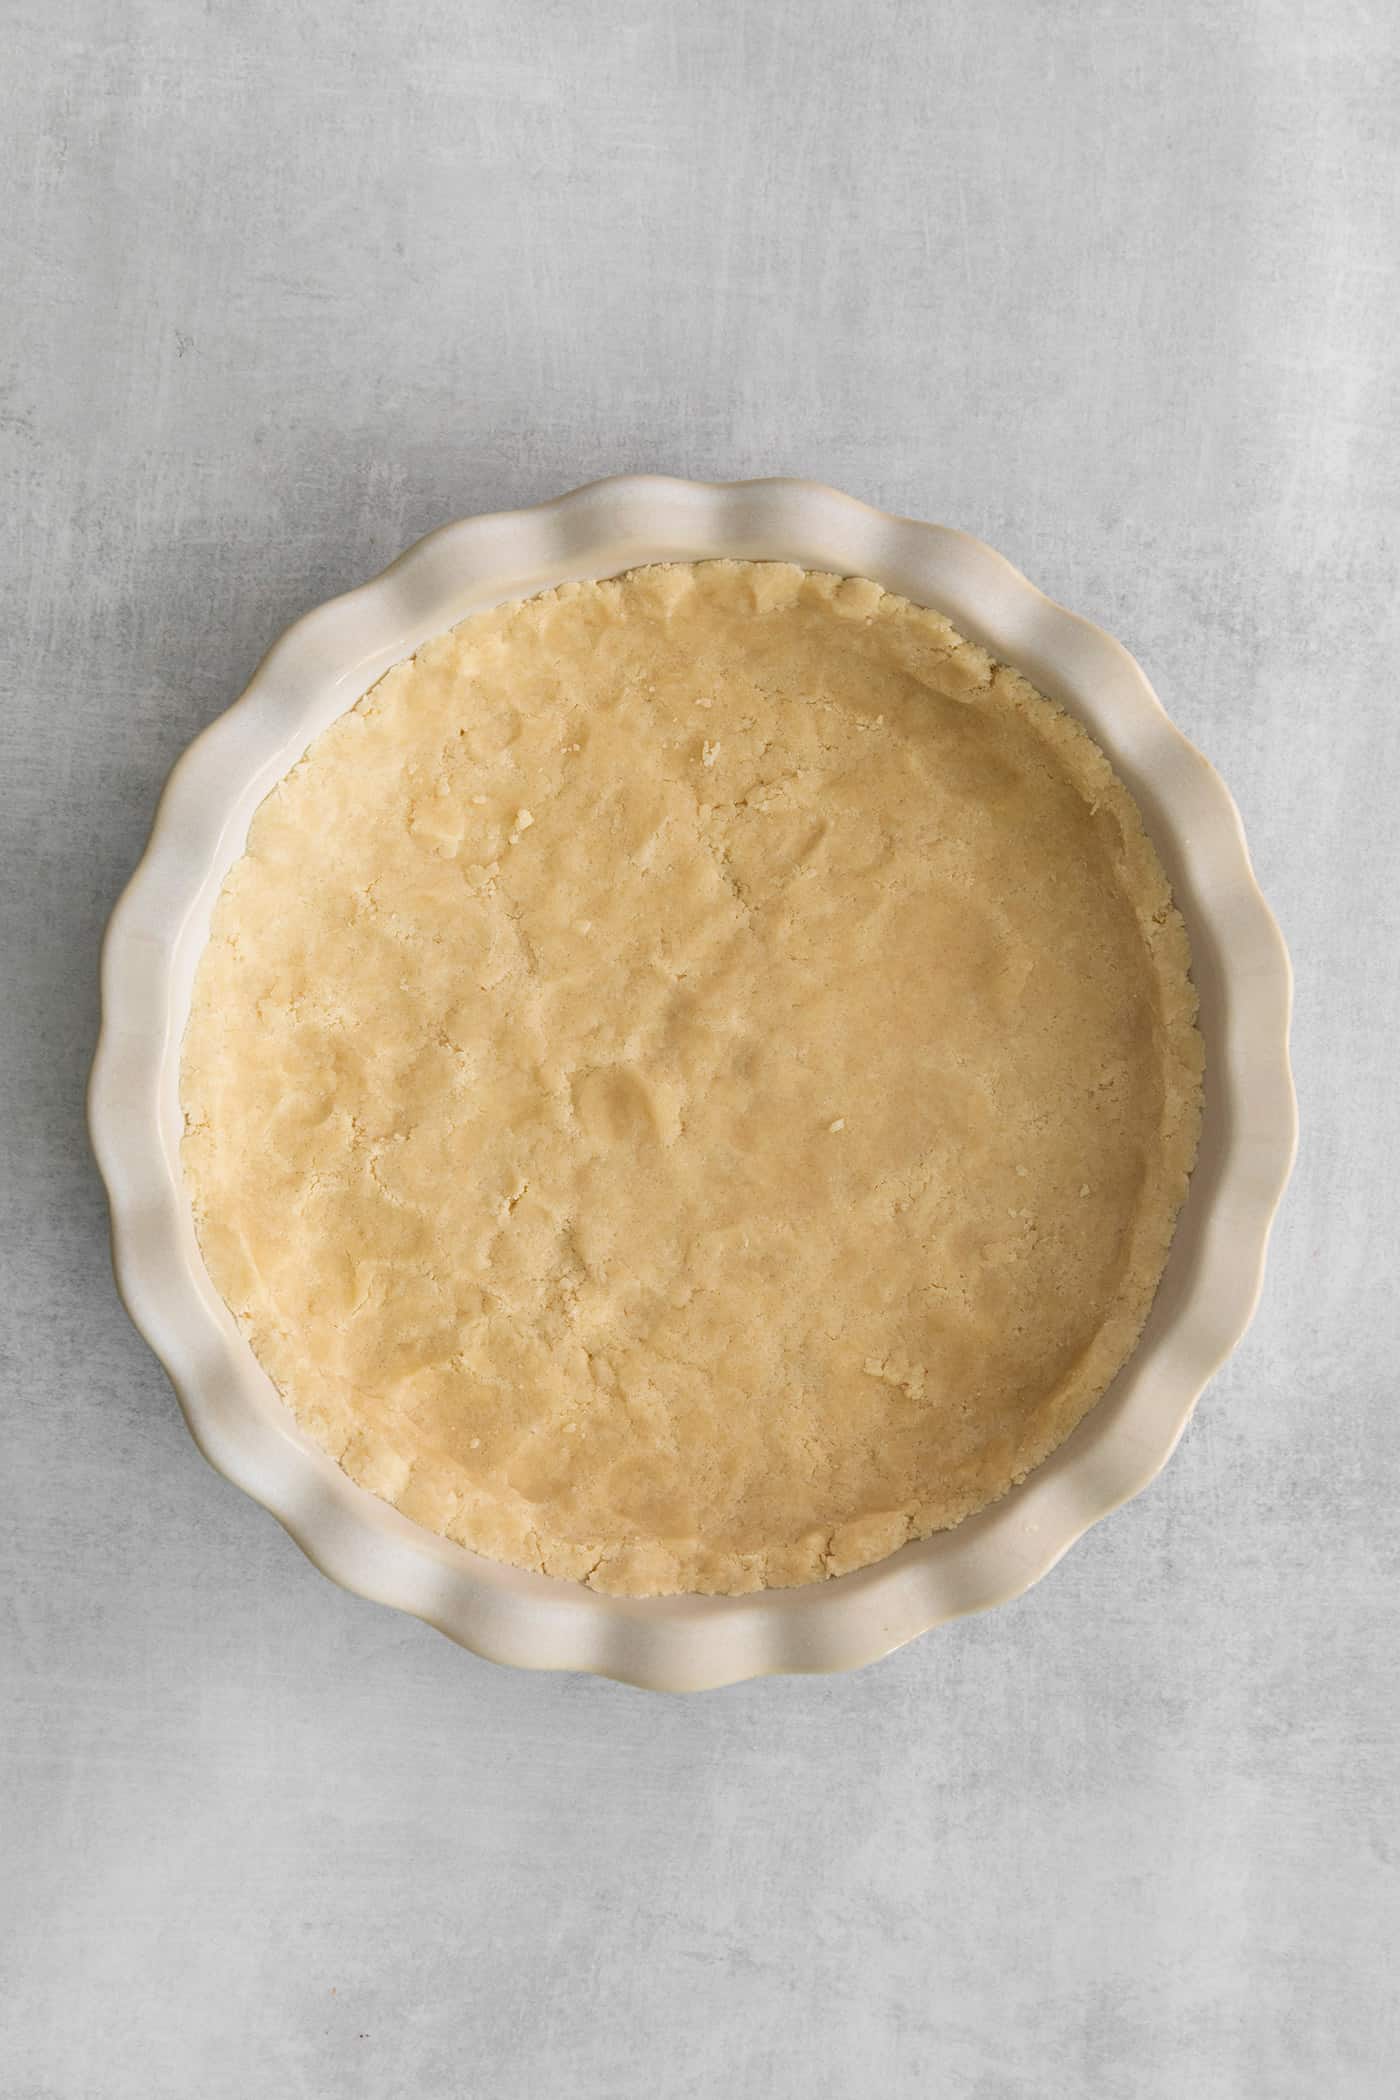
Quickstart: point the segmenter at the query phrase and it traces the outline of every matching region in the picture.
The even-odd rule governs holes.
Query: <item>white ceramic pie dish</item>
[[[1297,1126],[1287,1051],[1291,972],[1281,936],[1253,878],[1238,814],[1219,776],[1168,720],[1137,663],[1103,631],[1050,601],[992,549],[962,532],[891,517],[819,484],[782,480],[716,485],[631,475],[602,481],[535,508],[468,519],[428,535],[372,582],[304,616],[268,653],[242,698],[185,752],[164,790],[147,850],[111,918],[102,959],[102,1026],[88,1098],[93,1145],[109,1194],[116,1279],[132,1318],[168,1371],[197,1444],[215,1466],[272,1512],[322,1571],[351,1590],[418,1615],[483,1657],[529,1667],[586,1670],[660,1690],[694,1690],[768,1673],[841,1669],[869,1662],[943,1621],[1020,1595],[1094,1522],[1147,1485],[1171,1453],[1204,1385],[1243,1334],[1258,1298],[1268,1231],[1292,1162]],[[867,1569],[826,1583],[739,1597],[618,1598],[495,1563],[429,1533],[352,1482],[297,1426],[207,1279],[179,1166],[178,1054],[213,903],[258,804],[318,733],[395,663],[472,612],[572,579],[603,577],[644,562],[722,556],[773,559],[863,576],[938,610],[1078,716],[1106,750],[1138,801],[1189,927],[1208,1063],[1201,1153],[1161,1288],[1139,1346],[1103,1400],[1047,1462],[990,1510]]]

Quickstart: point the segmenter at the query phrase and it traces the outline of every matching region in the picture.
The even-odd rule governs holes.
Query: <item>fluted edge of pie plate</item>
[[[169,1374],[194,1439],[210,1463],[274,1514],[315,1565],[348,1590],[416,1615],[483,1657],[517,1666],[587,1671],[666,1692],[708,1688],[766,1674],[849,1669],[872,1661],[943,1622],[1020,1596],[1093,1524],[1142,1489],[1168,1460],[1204,1386],[1243,1335],[1259,1297],[1269,1228],[1293,1163],[1297,1118],[1287,1050],[1292,982],[1286,948],[1253,875],[1238,811],[1214,769],[1171,723],[1136,661],[1102,629],[1051,601],[991,547],[954,529],[894,517],[818,483],[781,479],[710,485],[656,476],[617,476],[528,509],[472,517],[429,533],[369,583],[306,614],[272,646],[241,698],[186,750],[167,781],[145,852],[110,919],[101,960],[102,1024],[87,1097],[92,1144],[109,1196],[115,1280],[131,1317]],[[1054,1455],[992,1508],[881,1563],[826,1583],[741,1597],[618,1598],[500,1565],[427,1532],[353,1482],[297,1428],[213,1289],[200,1260],[179,1166],[178,1052],[210,906],[258,803],[323,726],[423,641],[478,609],[577,578],[606,576],[650,560],[765,558],[866,576],[937,609],[1084,719],[1137,796],[1188,923],[1208,1050],[1202,1151],[1161,1288],[1140,1344],[1106,1396]]]

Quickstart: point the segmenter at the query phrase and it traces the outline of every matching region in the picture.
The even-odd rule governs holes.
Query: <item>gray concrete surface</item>
[[[1400,714],[1397,710],[1397,14],[1361,0],[947,6],[426,0],[319,7],[267,0],[7,0],[0,106],[3,969],[0,1164],[4,1485],[0,2092],[9,2100],[245,2100],[245,2096],[1021,2100],[1359,2100],[1396,2091],[1396,1540]],[[80,1102],[95,1026],[94,951],[169,765],[293,614],[366,576],[426,527],[622,468],[805,473],[989,537],[1054,594],[1120,633],[1234,788],[1299,969],[1296,1053],[1306,1137],[1259,1318],[1157,1487],[1094,1532],[1030,1597],[847,1679],[766,1683],[684,1701],[497,1670],[324,1582],[266,1516],[205,1468],[113,1294]]]

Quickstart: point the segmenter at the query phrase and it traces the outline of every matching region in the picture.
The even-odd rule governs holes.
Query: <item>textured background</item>
[[[487,2095],[491,2100],[958,2095],[970,2100],[1387,2096],[1396,2090],[1396,1538],[1400,718],[1396,711],[1398,21],[1384,0],[952,5],[415,0],[321,8],[278,0],[6,0],[0,112],[0,584],[3,981],[0,991],[0,1364],[5,1385],[0,2090],[6,2100]],[[623,468],[804,473],[988,537],[1054,594],[1119,632],[1234,789],[1299,970],[1296,1048],[1305,1140],[1258,1320],[1158,1486],[1094,1532],[1030,1597],[849,1678],[755,1684],[686,1701],[497,1670],[321,1580],[270,1520],[205,1468],[110,1288],[103,1206],[80,1128],[101,925],[140,848],[164,771],[294,614],[365,577],[432,524]]]

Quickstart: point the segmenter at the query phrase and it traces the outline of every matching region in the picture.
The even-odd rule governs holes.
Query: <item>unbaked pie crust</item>
[[[184,1164],[208,1272],[299,1422],[356,1479],[427,1527],[496,1558],[619,1593],[739,1592],[848,1572],[1001,1496],[1070,1433],[1131,1353],[1158,1284],[1196,1148],[1202,1068],[1185,931],[1132,799],[1079,725],[942,619],[862,580],[731,561],[653,567],[497,608],[428,643],[325,732],[262,805],[217,903],[183,1048]]]

